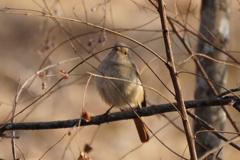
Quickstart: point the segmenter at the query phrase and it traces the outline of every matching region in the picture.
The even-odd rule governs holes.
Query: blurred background
[[[102,29],[79,22],[88,22],[97,26],[105,27],[132,38],[142,43],[165,59],[165,51],[162,36],[159,15],[148,1],[142,0],[123,0],[119,1],[101,0],[94,1],[84,0],[78,1],[70,0],[66,2],[51,0],[46,2],[39,0],[24,0],[20,1],[10,0],[0,0],[0,7],[0,61],[0,123],[3,123],[10,118],[15,98],[21,86],[26,84],[18,98],[15,114],[22,110],[44,93],[61,78],[60,70],[67,72],[82,61],[80,57],[85,58],[94,53],[98,53],[96,57],[90,58],[87,62],[80,65],[70,74],[68,79],[63,80],[54,89],[15,118],[15,122],[35,122],[65,120],[79,118],[83,109],[92,115],[104,114],[109,107],[103,103],[94,86],[94,78],[90,76],[89,72],[94,73],[101,60],[109,53],[111,49],[105,50],[119,41],[126,43],[134,50],[132,54],[141,74],[143,84],[160,92],[169,100],[175,102],[174,97],[159,81],[145,63],[149,64],[153,70],[170,90],[173,90],[170,76],[165,65],[151,53],[134,42],[115,34],[107,32]],[[129,153],[124,159],[128,160],[159,159],[181,159],[160,144],[154,137],[147,144],[141,145],[133,122],[128,120],[95,126],[91,126],[76,128],[48,130],[16,131],[16,135],[20,137],[16,142],[16,148],[17,158],[26,159],[39,159],[44,155],[43,159],[77,159],[87,143],[93,148],[89,155],[93,160],[106,160],[121,159],[125,154]],[[185,134],[169,122],[172,121],[182,129],[181,119],[177,113],[167,113],[163,115],[157,115],[145,118],[145,122],[153,132],[160,130],[156,135],[170,148],[184,157],[189,157]],[[199,25],[199,16],[201,1],[181,0],[170,0],[166,2],[168,15],[186,25],[192,31],[197,33]],[[240,35],[238,22],[240,18],[239,10],[240,6],[237,1],[231,1],[231,19],[230,42],[226,48],[236,59],[240,58],[239,52],[240,48],[239,43]],[[191,59],[186,61],[188,55],[182,44],[171,31],[172,44],[175,62],[179,71],[195,72],[195,65]],[[180,74],[183,95],[185,100],[192,100],[195,87],[195,76],[187,74]],[[239,87],[240,79],[239,68],[228,66],[227,89]],[[12,159],[11,140],[0,138],[0,159]],[[146,87],[147,100],[149,104],[161,104],[168,103],[166,99]],[[222,159],[236,159],[240,156],[240,152],[229,146],[225,146]],[[50,12],[54,15],[79,20],[75,22],[68,19],[53,19],[42,16],[40,12]],[[186,34],[189,43],[193,50],[196,50],[197,38],[189,34]],[[227,107],[234,119],[239,124],[239,113],[230,107]],[[37,75],[42,68],[50,67],[45,72],[41,72],[41,76]],[[232,131],[232,127],[228,127],[227,121],[226,131]],[[67,36],[71,39],[71,43],[67,40]],[[112,112],[119,111],[113,108]],[[143,62],[138,56],[143,57]]]

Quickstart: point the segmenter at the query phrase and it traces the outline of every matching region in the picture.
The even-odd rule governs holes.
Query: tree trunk
[[[202,53],[215,59],[226,61],[227,57],[225,54],[220,52],[219,49],[224,49],[229,37],[229,4],[228,0],[202,0],[201,13],[200,29],[199,33],[212,43],[210,44],[200,38],[199,39],[198,44],[197,53]],[[224,125],[226,117],[224,112],[221,107],[209,107],[207,108],[200,108],[195,110],[195,114],[207,122],[211,125],[216,129],[220,131],[224,129]],[[201,64],[206,72],[207,75],[210,80],[222,85],[226,82],[226,77],[227,69],[225,65],[218,63],[206,58],[202,57],[200,59]],[[216,147],[220,144],[220,140],[216,136],[209,132],[202,133],[198,133],[196,136],[196,149],[198,157],[202,156],[206,152]],[[221,87],[213,84],[215,88],[215,93],[206,82],[206,80],[200,77],[197,77],[197,82],[195,92],[195,99],[201,99],[214,97],[217,93],[221,92]],[[195,133],[200,130],[204,130],[201,125],[196,122],[194,124],[194,131]],[[217,153],[215,153],[208,156],[207,160],[215,159]],[[197,74],[201,75],[200,71],[197,68]],[[222,159],[219,155],[217,159]]]

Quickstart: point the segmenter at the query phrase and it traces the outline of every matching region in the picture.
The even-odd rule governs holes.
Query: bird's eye
[[[127,55],[129,54],[129,49],[128,48],[124,48],[124,54]]]

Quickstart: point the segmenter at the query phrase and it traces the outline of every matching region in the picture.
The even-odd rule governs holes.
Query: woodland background
[[[0,103],[0,122],[4,123],[11,115],[12,108],[18,88],[28,78],[36,73],[42,65],[44,67],[73,58],[78,57],[68,42],[60,46],[49,55],[50,51],[63,42],[67,40],[65,35],[51,19],[42,16],[11,14],[0,14]],[[126,153],[132,152],[123,159],[129,160],[134,159],[140,160],[147,159],[180,159],[153,138],[147,144],[141,145],[132,121],[128,120],[95,126],[91,126],[76,128],[48,130],[16,131],[16,135],[20,137],[16,142],[17,147],[16,152],[18,157],[29,159],[39,159],[44,155],[43,159],[77,159],[85,144],[90,144],[93,149],[89,154],[92,159],[121,159]],[[115,30],[139,41],[164,57],[165,52],[159,15],[148,1],[141,0],[131,1],[127,0],[115,1],[78,0],[58,1],[50,0],[45,2],[53,15],[77,19]],[[34,122],[64,120],[79,118],[83,108],[92,115],[103,114],[109,107],[101,99],[96,91],[92,78],[87,86],[89,76],[88,72],[96,73],[93,68],[85,63],[71,73],[68,78],[60,83],[55,89],[15,118],[15,122]],[[58,19],[59,23],[72,35],[78,36],[79,43],[72,41],[74,46],[81,55],[86,58],[89,54],[94,53],[113,46],[118,41],[125,42],[148,63],[167,86],[172,90],[172,83],[166,66],[153,55],[140,46],[124,38],[84,24]],[[152,131],[160,130],[156,135],[170,148],[181,155],[188,157],[187,143],[184,133],[168,122],[172,121],[182,129],[182,125],[178,113],[173,112],[145,118],[145,122]],[[47,73],[48,77],[42,78],[36,77],[32,84],[25,88],[19,99],[16,110],[16,114],[42,94],[61,78],[58,74],[60,70],[69,71],[81,60],[79,59],[48,69]],[[200,1],[182,0],[168,0],[166,4],[169,16],[187,22],[192,31],[197,32],[199,27]],[[240,48],[239,42],[240,36],[239,28],[240,12],[240,6],[238,0],[231,0],[231,10],[230,41],[226,49],[233,54],[236,59],[240,58],[239,52]],[[175,101],[173,96],[169,93],[152,73],[136,55],[132,54],[141,74],[144,85],[154,88],[162,93],[171,101]],[[172,44],[177,70],[195,72],[195,64],[192,60],[185,61],[189,56],[176,36],[172,34]],[[0,9],[7,7],[15,10],[9,10],[21,13],[30,11],[14,9],[26,9],[42,11],[47,10],[43,1],[39,0],[0,0]],[[184,100],[193,100],[196,76],[188,74],[179,74],[180,78]],[[239,87],[240,79],[239,68],[228,66],[228,72],[226,88],[234,88]],[[0,158],[7,159],[12,159],[11,139],[0,138]],[[168,103],[163,97],[146,88],[147,101],[151,104],[159,104]],[[222,159],[230,159],[234,160],[240,157],[240,152],[229,146],[225,146]],[[97,58],[91,58],[88,62],[97,68],[100,60],[104,58],[110,50],[100,52]],[[231,107],[227,107],[239,127],[239,113]],[[187,34],[192,50],[196,50],[197,38]],[[227,120],[225,131],[233,131],[229,125]],[[43,82],[46,86],[43,90],[42,86]],[[138,150],[131,150],[139,146]],[[80,46],[86,47],[87,51]]]

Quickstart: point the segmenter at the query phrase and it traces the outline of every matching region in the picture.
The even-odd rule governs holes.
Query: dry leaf
[[[58,74],[59,75],[63,76],[62,77],[62,79],[68,79],[69,78],[69,74],[65,71],[64,70],[60,70]]]
[[[81,118],[88,122],[91,121],[91,118],[88,112],[86,111],[82,111],[82,113]]]
[[[80,160],[91,160],[89,156],[86,152],[81,151],[80,154],[79,158],[77,159]]]
[[[46,76],[46,72],[44,71],[39,73],[39,78],[44,78]]]

